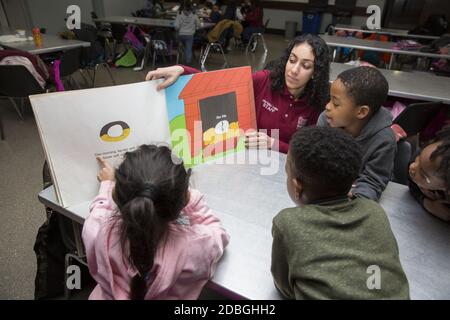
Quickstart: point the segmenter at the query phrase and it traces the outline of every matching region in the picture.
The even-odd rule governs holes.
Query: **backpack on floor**
[[[76,252],[75,239],[72,224],[72,220],[51,209],[46,206],[47,219],[43,225],[39,228],[34,246],[37,260],[37,270],[35,280],[35,290],[34,297],[38,300],[55,298],[64,294],[65,285],[64,281],[66,272],[65,267],[65,257],[67,253],[72,253]],[[95,282],[90,275],[87,267],[79,264],[81,273],[81,289],[91,287]],[[51,178],[47,163],[44,163],[43,174],[44,189],[53,184]]]
[[[136,65],[137,61],[137,60],[136,56],[131,48],[128,48],[128,49],[116,59],[115,64],[116,67],[132,67]]]

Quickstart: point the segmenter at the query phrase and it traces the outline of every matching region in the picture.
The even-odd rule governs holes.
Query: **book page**
[[[30,100],[37,120],[43,146],[50,165],[57,193],[62,206],[66,207],[92,200],[97,194],[99,185],[96,176],[100,168],[95,156],[102,156],[115,166],[120,162],[125,152],[133,150],[142,144],[157,143],[163,143],[170,144],[170,137],[165,97],[164,91],[155,91],[159,80],[110,87],[61,92],[30,96]]]
[[[244,134],[246,130],[256,129],[256,120],[252,76],[250,67],[238,67],[240,68],[225,69],[182,76],[173,84],[166,89],[168,116],[173,152],[183,159],[185,166],[190,167],[235,153],[244,150]]]

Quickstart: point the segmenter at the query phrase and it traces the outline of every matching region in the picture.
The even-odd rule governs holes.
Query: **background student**
[[[291,140],[286,165],[288,194],[297,206],[282,210],[273,220],[272,272],[276,286],[283,295],[290,299],[409,299],[409,289],[408,282],[400,262],[398,247],[385,212],[378,203],[364,198],[349,199],[346,194],[359,173],[362,155],[359,145],[351,136],[339,129],[322,127],[310,127],[298,130]],[[378,285],[374,288],[374,283],[368,278],[374,273],[368,273],[371,267],[379,271]]]
[[[252,34],[262,32],[264,31],[263,16],[263,9],[260,5],[258,0],[250,0],[248,8],[244,16],[244,20],[246,24],[242,36],[244,44],[248,43],[249,40]]]
[[[450,221],[450,126],[447,126],[437,133],[436,140],[425,147],[410,165],[409,170],[409,186],[411,193],[422,206],[431,214],[445,221]]]
[[[196,29],[200,27],[200,21],[197,15],[193,13],[192,9],[192,5],[190,1],[186,0],[180,7],[179,12],[175,20],[174,26],[178,33],[178,39],[183,43],[184,49],[184,56],[186,64],[191,64],[192,58],[192,48],[194,39],[194,35],[196,31]]]
[[[354,183],[350,196],[363,197],[377,201],[386,187],[392,175],[396,146],[395,134],[391,128],[392,122],[392,114],[382,106],[386,101],[389,89],[388,82],[378,69],[364,66],[347,70],[338,75],[331,87],[331,98],[324,111],[320,116],[317,125],[322,126],[329,126],[342,129],[354,137],[363,150],[363,156],[361,173]]]

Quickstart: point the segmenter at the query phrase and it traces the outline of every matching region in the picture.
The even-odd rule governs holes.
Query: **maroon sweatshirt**
[[[248,22],[248,25],[252,27],[263,27],[263,9],[258,7],[252,7],[250,11],[246,14],[245,19],[246,22]]]
[[[269,77],[270,71],[266,70],[261,70],[252,74],[255,101],[256,117],[258,129],[266,129],[269,136],[272,136],[271,129],[279,129],[279,146],[278,151],[284,153],[288,153],[289,141],[296,130],[304,126],[315,125],[321,112],[306,103],[306,96],[296,101],[292,95],[288,91],[286,87],[283,92],[273,91],[271,88],[271,82]],[[184,74],[191,74],[200,72],[199,70],[186,66],[182,66],[184,69]]]

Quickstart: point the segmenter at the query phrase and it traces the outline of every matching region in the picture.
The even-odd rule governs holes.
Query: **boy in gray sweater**
[[[291,299],[409,299],[409,286],[400,262],[398,247],[385,212],[377,202],[363,198],[348,199],[347,193],[359,172],[361,161],[361,151],[356,141],[343,131],[335,128],[307,127],[297,131],[291,139],[285,169],[287,173],[287,187],[290,198],[299,206],[282,210],[273,220],[272,234],[273,238],[271,270],[274,278],[275,285],[284,296]]]
[[[363,150],[363,161],[361,173],[353,184],[350,196],[363,197],[377,201],[391,178],[396,150],[396,143],[395,136],[391,128],[392,122],[392,114],[382,106],[388,96],[388,82],[378,69],[370,67],[358,67],[341,72],[331,86],[331,100],[326,106],[326,110],[321,114],[317,122],[317,126],[329,126],[342,129],[354,137]]]

